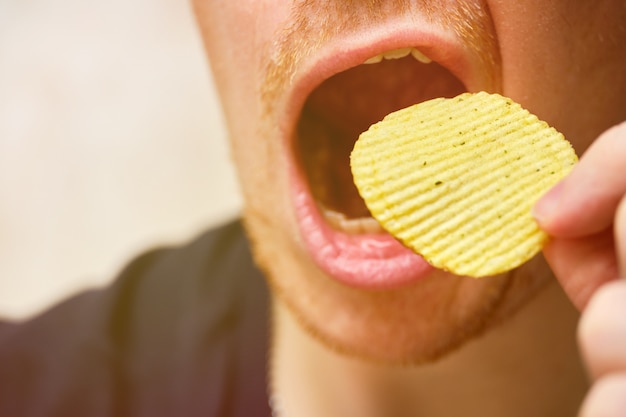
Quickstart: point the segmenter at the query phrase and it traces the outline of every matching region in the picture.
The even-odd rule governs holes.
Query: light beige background
[[[228,154],[223,124],[207,64],[188,2],[175,0],[0,0],[0,317],[24,319],[83,289],[106,285],[132,256],[153,245],[184,242],[208,227],[236,215],[241,204]]]

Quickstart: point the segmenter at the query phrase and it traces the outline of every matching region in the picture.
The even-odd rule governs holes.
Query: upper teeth
[[[363,63],[368,64],[380,63],[383,59],[397,59],[405,57],[409,55],[409,54],[419,61],[426,64],[432,62],[432,60],[422,53],[422,52],[415,48],[402,48],[389,51],[375,56],[368,59]]]

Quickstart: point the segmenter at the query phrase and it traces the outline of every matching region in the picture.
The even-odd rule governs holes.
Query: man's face
[[[359,133],[391,111],[438,96],[453,96],[465,91],[487,90],[511,97],[565,134],[580,155],[601,131],[626,118],[626,0],[606,0],[582,2],[533,0],[445,0],[195,0],[195,6],[231,134],[232,148],[246,202],[245,218],[255,254],[277,296],[313,335],[339,351],[384,361],[419,362],[440,355],[520,307],[551,275],[540,256],[510,274],[478,280],[454,276],[433,269],[378,228],[355,191],[349,168],[349,153]],[[368,59],[406,48],[414,53],[403,58],[365,64]]]

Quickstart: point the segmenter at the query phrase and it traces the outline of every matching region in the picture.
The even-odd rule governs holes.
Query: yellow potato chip
[[[494,275],[516,268],[540,251],[547,238],[531,216],[531,208],[540,197],[572,169],[577,160],[574,150],[561,134],[511,100],[500,95],[483,93],[465,93],[450,99],[434,99],[391,113],[360,136],[351,155],[351,166],[355,183],[369,210],[385,229],[436,267],[456,274],[477,277]]]

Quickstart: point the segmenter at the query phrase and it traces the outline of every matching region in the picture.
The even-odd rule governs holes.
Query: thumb
[[[619,276],[616,246],[625,247],[620,241],[626,239],[626,230],[621,234],[617,232],[618,223],[625,225],[621,227],[626,229],[626,220],[620,221],[618,213],[624,211],[626,217],[626,208],[622,209],[620,204],[626,192],[626,122],[608,130],[597,139],[566,178],[537,202],[533,212],[540,226],[552,237],[544,249],[544,255],[563,288],[573,302],[579,309],[583,309],[590,298],[601,285]]]

